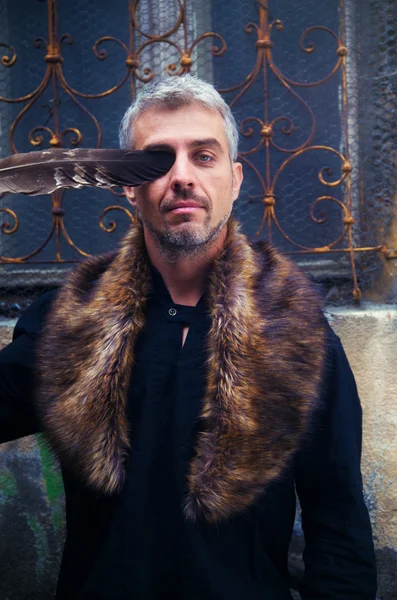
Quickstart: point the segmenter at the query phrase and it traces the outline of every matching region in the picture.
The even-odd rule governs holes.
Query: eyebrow
[[[192,141],[188,144],[189,148],[196,148],[206,146],[211,146],[223,152],[223,149],[219,141],[215,138],[210,138],[200,139]],[[148,144],[143,147],[143,150],[150,151],[158,151],[163,150],[173,152],[175,152],[174,148],[169,143],[156,143]]]
[[[199,140],[195,140],[189,143],[189,147],[192,148],[200,147],[205,146],[212,146],[223,152],[223,149],[219,141],[215,138],[207,138]]]

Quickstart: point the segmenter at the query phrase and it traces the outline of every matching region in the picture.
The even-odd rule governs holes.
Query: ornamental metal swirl
[[[235,107],[261,75],[264,81],[263,100],[263,119],[247,115],[240,123],[240,134],[249,140],[257,128],[260,140],[253,147],[238,154],[240,161],[256,175],[261,192],[256,196],[263,204],[263,213],[257,235],[265,231],[271,241],[273,227],[295,248],[295,253],[310,254],[341,252],[349,255],[354,286],[353,295],[357,301],[360,297],[355,262],[355,253],[378,250],[385,252],[385,247],[356,247],[353,239],[354,219],[352,214],[351,185],[352,166],[350,162],[347,115],[348,107],[346,65],[348,50],[345,44],[344,23],[344,0],[341,0],[341,38],[330,29],[320,25],[307,28],[301,35],[300,50],[307,54],[315,53],[316,48],[309,36],[316,30],[332,37],[335,43],[335,63],[330,72],[320,80],[307,83],[292,80],[282,73],[273,58],[274,32],[283,30],[285,24],[280,20],[268,21],[268,0],[258,0],[258,23],[250,22],[245,25],[246,34],[255,37],[256,58],[253,67],[243,80],[226,89],[219,89],[220,93],[234,95],[229,103],[231,108]],[[92,49],[97,60],[105,62],[109,55],[103,44],[110,43],[119,46],[124,52],[125,73],[117,84],[96,94],[74,89],[64,75],[62,50],[64,45],[73,43],[72,35],[66,33],[59,36],[57,0],[47,0],[48,24],[48,40],[38,36],[33,42],[36,49],[44,49],[45,72],[41,82],[34,90],[18,98],[0,97],[1,102],[22,105],[21,109],[10,127],[9,140],[12,151],[18,152],[15,141],[15,132],[30,109],[49,88],[52,93],[52,105],[53,127],[43,124],[37,125],[28,134],[28,139],[33,148],[37,149],[47,144],[52,147],[81,146],[84,136],[78,126],[60,130],[58,94],[60,87],[71,100],[94,124],[96,132],[96,147],[102,145],[102,130],[98,120],[83,102],[111,96],[123,86],[128,85],[132,100],[136,95],[137,82],[148,83],[156,76],[150,65],[144,63],[142,56],[147,47],[164,44],[174,48],[178,59],[164,68],[168,76],[179,76],[192,71],[194,51],[200,43],[209,38],[213,40],[212,54],[217,60],[227,52],[227,43],[221,35],[215,32],[204,32],[191,43],[188,39],[188,21],[187,0],[176,0],[177,12],[174,24],[163,33],[156,35],[141,29],[137,14],[139,0],[128,0],[129,18],[128,26],[129,40],[128,44],[110,35],[105,35],[96,40]],[[313,200],[307,216],[316,226],[326,222],[327,214],[323,207],[330,203],[338,207],[343,225],[342,230],[332,242],[320,247],[309,247],[299,243],[286,233],[279,219],[277,209],[278,186],[281,174],[288,169],[299,156],[313,152],[331,153],[340,160],[340,175],[333,180],[331,170],[326,166],[319,171],[318,180],[330,191]],[[344,154],[334,148],[312,144],[316,130],[316,120],[312,109],[299,93],[299,89],[321,86],[337,74],[341,71],[344,148]],[[289,94],[298,101],[307,113],[310,123],[305,141],[289,149],[276,139],[276,135],[291,136],[297,128],[290,117],[281,115],[269,120],[269,76],[271,72]],[[52,224],[45,240],[27,255],[14,257],[0,256],[0,263],[41,262],[35,259],[53,238],[56,243],[56,255],[52,263],[72,262],[62,258],[61,243],[62,239],[82,257],[89,256],[89,252],[79,247],[70,236],[65,225],[63,204],[64,190],[52,194]],[[19,227],[19,216],[9,208],[0,208],[4,219],[0,231],[7,235],[15,234]],[[109,211],[123,211],[132,222],[135,216],[123,206],[113,205],[106,208],[99,217],[99,225],[102,230],[111,233],[116,229],[116,221],[105,223],[104,219]],[[17,51],[14,46],[0,42],[0,49],[5,49],[1,61],[2,67],[12,69],[17,59]],[[272,155],[274,151],[284,154],[285,158],[276,172],[272,174]],[[261,150],[264,156],[263,170],[252,163],[252,155]],[[335,197],[333,190],[343,184],[345,191],[343,201]],[[180,34],[181,45],[170,39],[176,33]],[[120,197],[122,193],[113,190],[113,196]]]

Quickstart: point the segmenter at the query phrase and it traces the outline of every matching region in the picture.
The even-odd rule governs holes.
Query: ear
[[[135,188],[133,187],[124,186],[124,192],[126,197],[132,206],[136,207],[136,201],[135,192]]]
[[[242,164],[238,162],[234,162],[232,165],[233,176],[232,193],[232,198],[233,202],[238,198],[241,186],[243,179],[243,171]]]

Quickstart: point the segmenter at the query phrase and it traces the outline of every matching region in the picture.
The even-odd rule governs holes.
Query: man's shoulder
[[[27,335],[30,337],[35,337],[41,329],[55,301],[57,295],[58,289],[54,289],[45,293],[33,302],[24,312],[18,320],[14,329],[13,341],[22,335]]]
[[[307,312],[307,314],[322,313],[323,307],[323,300],[321,292],[313,280],[290,258],[266,241],[250,243],[257,257],[259,269],[258,276],[258,295],[262,301],[267,303],[269,310],[277,314],[286,314],[286,312]]]
[[[113,261],[117,253],[115,252],[109,252],[109,253],[92,256],[80,262],[70,274],[61,288],[70,287],[74,288],[83,295],[89,293],[96,283],[109,267]]]
[[[115,252],[91,257],[80,262],[67,276],[63,284],[55,289],[45,293],[37,299],[26,309],[17,322],[14,331],[13,340],[23,335],[34,337],[39,333],[44,326],[48,316],[56,304],[58,297],[63,289],[70,284],[78,287],[82,293],[89,293],[99,278],[106,270],[114,258]]]

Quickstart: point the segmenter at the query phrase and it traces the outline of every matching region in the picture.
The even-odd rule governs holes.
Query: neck
[[[214,261],[223,249],[225,243],[227,232],[226,224],[219,234],[203,252],[199,254],[191,256],[185,256],[179,260],[178,259],[171,263],[166,261],[161,254],[153,237],[153,234],[144,227],[145,243],[149,258],[153,266],[159,271],[174,303],[189,306],[194,306],[197,304],[204,292],[207,278]]]

